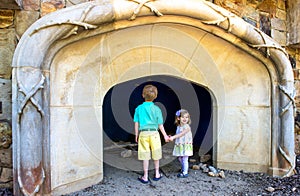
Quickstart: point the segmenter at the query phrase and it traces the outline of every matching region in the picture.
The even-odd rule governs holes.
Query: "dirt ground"
[[[249,173],[241,171],[230,171],[224,170],[225,178],[210,176],[202,170],[197,170],[189,169],[189,178],[177,178],[178,169],[181,167],[176,159],[170,163],[161,167],[164,174],[164,177],[159,181],[153,181],[148,184],[143,184],[136,179],[142,174],[142,172],[128,171],[116,168],[106,164],[104,167],[104,178],[103,182],[85,189],[81,191],[70,194],[67,196],[81,196],[104,195],[114,196],[121,195],[154,195],[173,196],[181,195],[214,196],[237,195],[243,196],[272,195],[276,195],[280,196],[285,195],[300,195],[300,177],[298,174],[288,178],[281,178],[271,177],[262,173]],[[153,170],[148,173],[153,175]],[[299,168],[299,159],[297,168]]]
[[[224,170],[217,168],[218,172],[224,171],[224,176],[213,176],[208,175],[208,166],[212,166],[210,162],[201,163],[199,157],[195,158],[196,162],[190,162],[189,178],[178,178],[177,175],[180,169],[180,165],[178,160],[172,156],[173,145],[166,144],[163,148],[163,157],[160,162],[163,178],[157,182],[150,179],[154,176],[153,164],[150,160],[150,169],[149,174],[150,180],[148,184],[143,184],[137,180],[142,174],[142,162],[137,160],[137,147],[115,148],[109,148],[115,146],[105,145],[110,147],[105,148],[104,155],[105,164],[104,165],[104,178],[102,182],[83,190],[64,196],[86,196],[105,195],[109,196],[130,195],[139,195],[156,196],[160,195],[167,196],[187,195],[191,196],[195,195],[208,196],[214,195],[214,196],[237,195],[245,196],[270,195],[300,195],[300,175],[297,174],[287,178],[271,177],[263,173],[252,173],[240,171],[234,171]],[[298,156],[296,171],[300,172],[300,161]],[[194,166],[202,166],[197,168]]]
[[[116,154],[111,153],[107,153],[104,158],[111,161],[104,164],[104,177],[103,181],[97,184],[80,191],[69,194],[64,196],[87,196],[106,195],[110,196],[129,195],[140,195],[155,196],[159,195],[168,196],[187,195],[216,196],[235,195],[246,196],[269,195],[277,196],[288,195],[300,195],[300,177],[299,173],[300,169],[300,157],[297,155],[297,164],[296,169],[298,173],[290,177],[286,178],[271,177],[262,173],[253,173],[238,171],[218,170],[220,171],[224,171],[225,178],[209,176],[202,164],[198,162],[190,163],[190,167],[197,165],[202,165],[202,169],[195,170],[191,168],[189,169],[189,178],[176,178],[181,165],[179,163],[176,159],[169,157],[163,158],[170,161],[161,163],[161,173],[163,174],[163,178],[157,182],[152,180],[147,184],[143,184],[136,179],[143,174],[137,167],[141,167],[141,162],[133,159],[135,155],[134,153],[128,158],[121,157],[119,160],[116,160]],[[10,189],[0,189],[0,196],[8,196],[12,194]],[[151,169],[149,172],[150,178],[155,173]],[[153,161],[149,163],[153,165]]]

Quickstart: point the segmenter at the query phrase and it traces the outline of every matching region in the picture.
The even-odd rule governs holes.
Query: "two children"
[[[175,144],[173,152],[173,156],[177,156],[182,165],[182,173],[178,173],[177,177],[184,178],[188,177],[188,156],[192,156],[193,152],[192,143],[192,135],[191,130],[189,125],[191,122],[189,114],[186,110],[180,110],[176,112],[175,123],[177,126],[176,135],[170,137],[167,135],[163,125],[163,120],[162,113],[159,107],[153,103],[154,99],[157,98],[158,91],[156,87],[152,85],[146,85],[143,89],[142,95],[145,101],[141,104],[135,109],[134,117],[135,139],[138,144],[138,159],[143,161],[143,167],[144,175],[138,178],[139,181],[145,184],[149,182],[148,176],[149,160],[152,158],[154,162],[155,173],[152,179],[156,181],[160,180],[162,176],[159,171],[159,161],[162,157],[162,149],[160,137],[158,130],[159,129],[163,135],[166,142],[173,141],[175,138]]]

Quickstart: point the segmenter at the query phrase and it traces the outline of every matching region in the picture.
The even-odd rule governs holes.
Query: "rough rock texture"
[[[162,171],[164,171],[165,175],[160,181],[156,182],[152,181],[152,186],[149,184],[141,184],[137,179],[139,176],[139,172],[135,172],[120,170],[105,164],[105,174],[103,182],[78,192],[72,193],[67,196],[106,195],[132,195],[202,195],[254,195],[300,195],[300,158],[298,155],[296,169],[298,174],[285,178],[271,177],[262,173],[249,173],[241,171],[224,171],[225,178],[217,177],[211,177],[206,173],[201,170],[194,170],[190,169],[188,178],[182,179],[178,179],[176,176],[180,166],[177,160],[167,165],[162,167]],[[148,173],[152,176],[153,171]]]
[[[118,169],[105,164],[104,170],[105,174],[104,179],[101,183],[87,188],[83,190],[65,196],[81,196],[104,195],[185,195],[246,195],[250,196],[259,195],[296,195],[300,195],[300,157],[298,154],[297,161],[297,165],[296,169],[298,174],[292,176],[287,178],[283,178],[271,177],[262,173],[249,173],[241,171],[224,171],[225,178],[217,177],[211,177],[206,173],[201,170],[194,170],[190,169],[188,178],[182,179],[178,179],[176,175],[180,166],[176,160],[162,168],[164,176],[160,181],[147,184],[140,183],[137,179],[141,174],[140,172],[127,171]],[[0,195],[8,196],[12,195],[12,189],[0,189]],[[151,170],[150,175],[153,173]]]

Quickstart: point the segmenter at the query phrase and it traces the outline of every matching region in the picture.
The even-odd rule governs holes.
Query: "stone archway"
[[[233,158],[235,168],[247,167],[252,170],[268,172],[273,175],[291,175],[294,167],[293,128],[293,78],[290,63],[283,49],[271,39],[239,18],[224,10],[205,1],[192,0],[188,1],[167,1],[146,3],[139,12],[135,12],[136,3],[127,1],[116,0],[114,1],[88,2],[59,11],[44,17],[31,26],[23,36],[16,50],[13,61],[13,100],[14,190],[16,194],[20,192],[27,195],[37,192],[44,194],[60,194],[73,191],[96,183],[102,179],[101,143],[93,142],[96,134],[101,138],[101,115],[102,99],[110,87],[118,83],[143,76],[162,74],[176,76],[205,86],[213,93],[214,128],[217,150],[221,146],[227,150],[224,156],[221,150],[217,151],[214,161],[217,166],[229,168],[228,161]],[[267,139],[260,147],[261,159],[246,155],[250,148],[241,140],[245,136],[252,138],[255,143]],[[97,122],[98,126],[88,129],[90,134],[78,131],[82,127],[89,127],[84,121],[78,124],[78,116],[90,116],[91,121]],[[235,134],[229,130],[231,125],[244,134],[240,138],[232,139],[234,146],[225,142],[226,134]],[[259,114],[258,124],[252,126],[249,113]],[[65,164],[65,155],[72,155],[72,165]],[[255,129],[254,136],[247,131],[247,125]],[[154,14],[149,11],[149,7],[154,10]],[[91,88],[86,88],[91,84],[96,84]],[[238,96],[242,92],[248,96]],[[73,141],[80,145],[74,147]],[[260,92],[257,97],[253,92]],[[244,161],[238,162],[241,156]],[[86,162],[80,161],[83,156]],[[65,146],[59,150],[57,146]],[[82,148],[86,144],[91,144]]]

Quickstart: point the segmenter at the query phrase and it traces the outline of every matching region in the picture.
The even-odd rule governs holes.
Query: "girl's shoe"
[[[179,178],[187,178],[188,176],[188,174],[179,173],[177,176]]]

